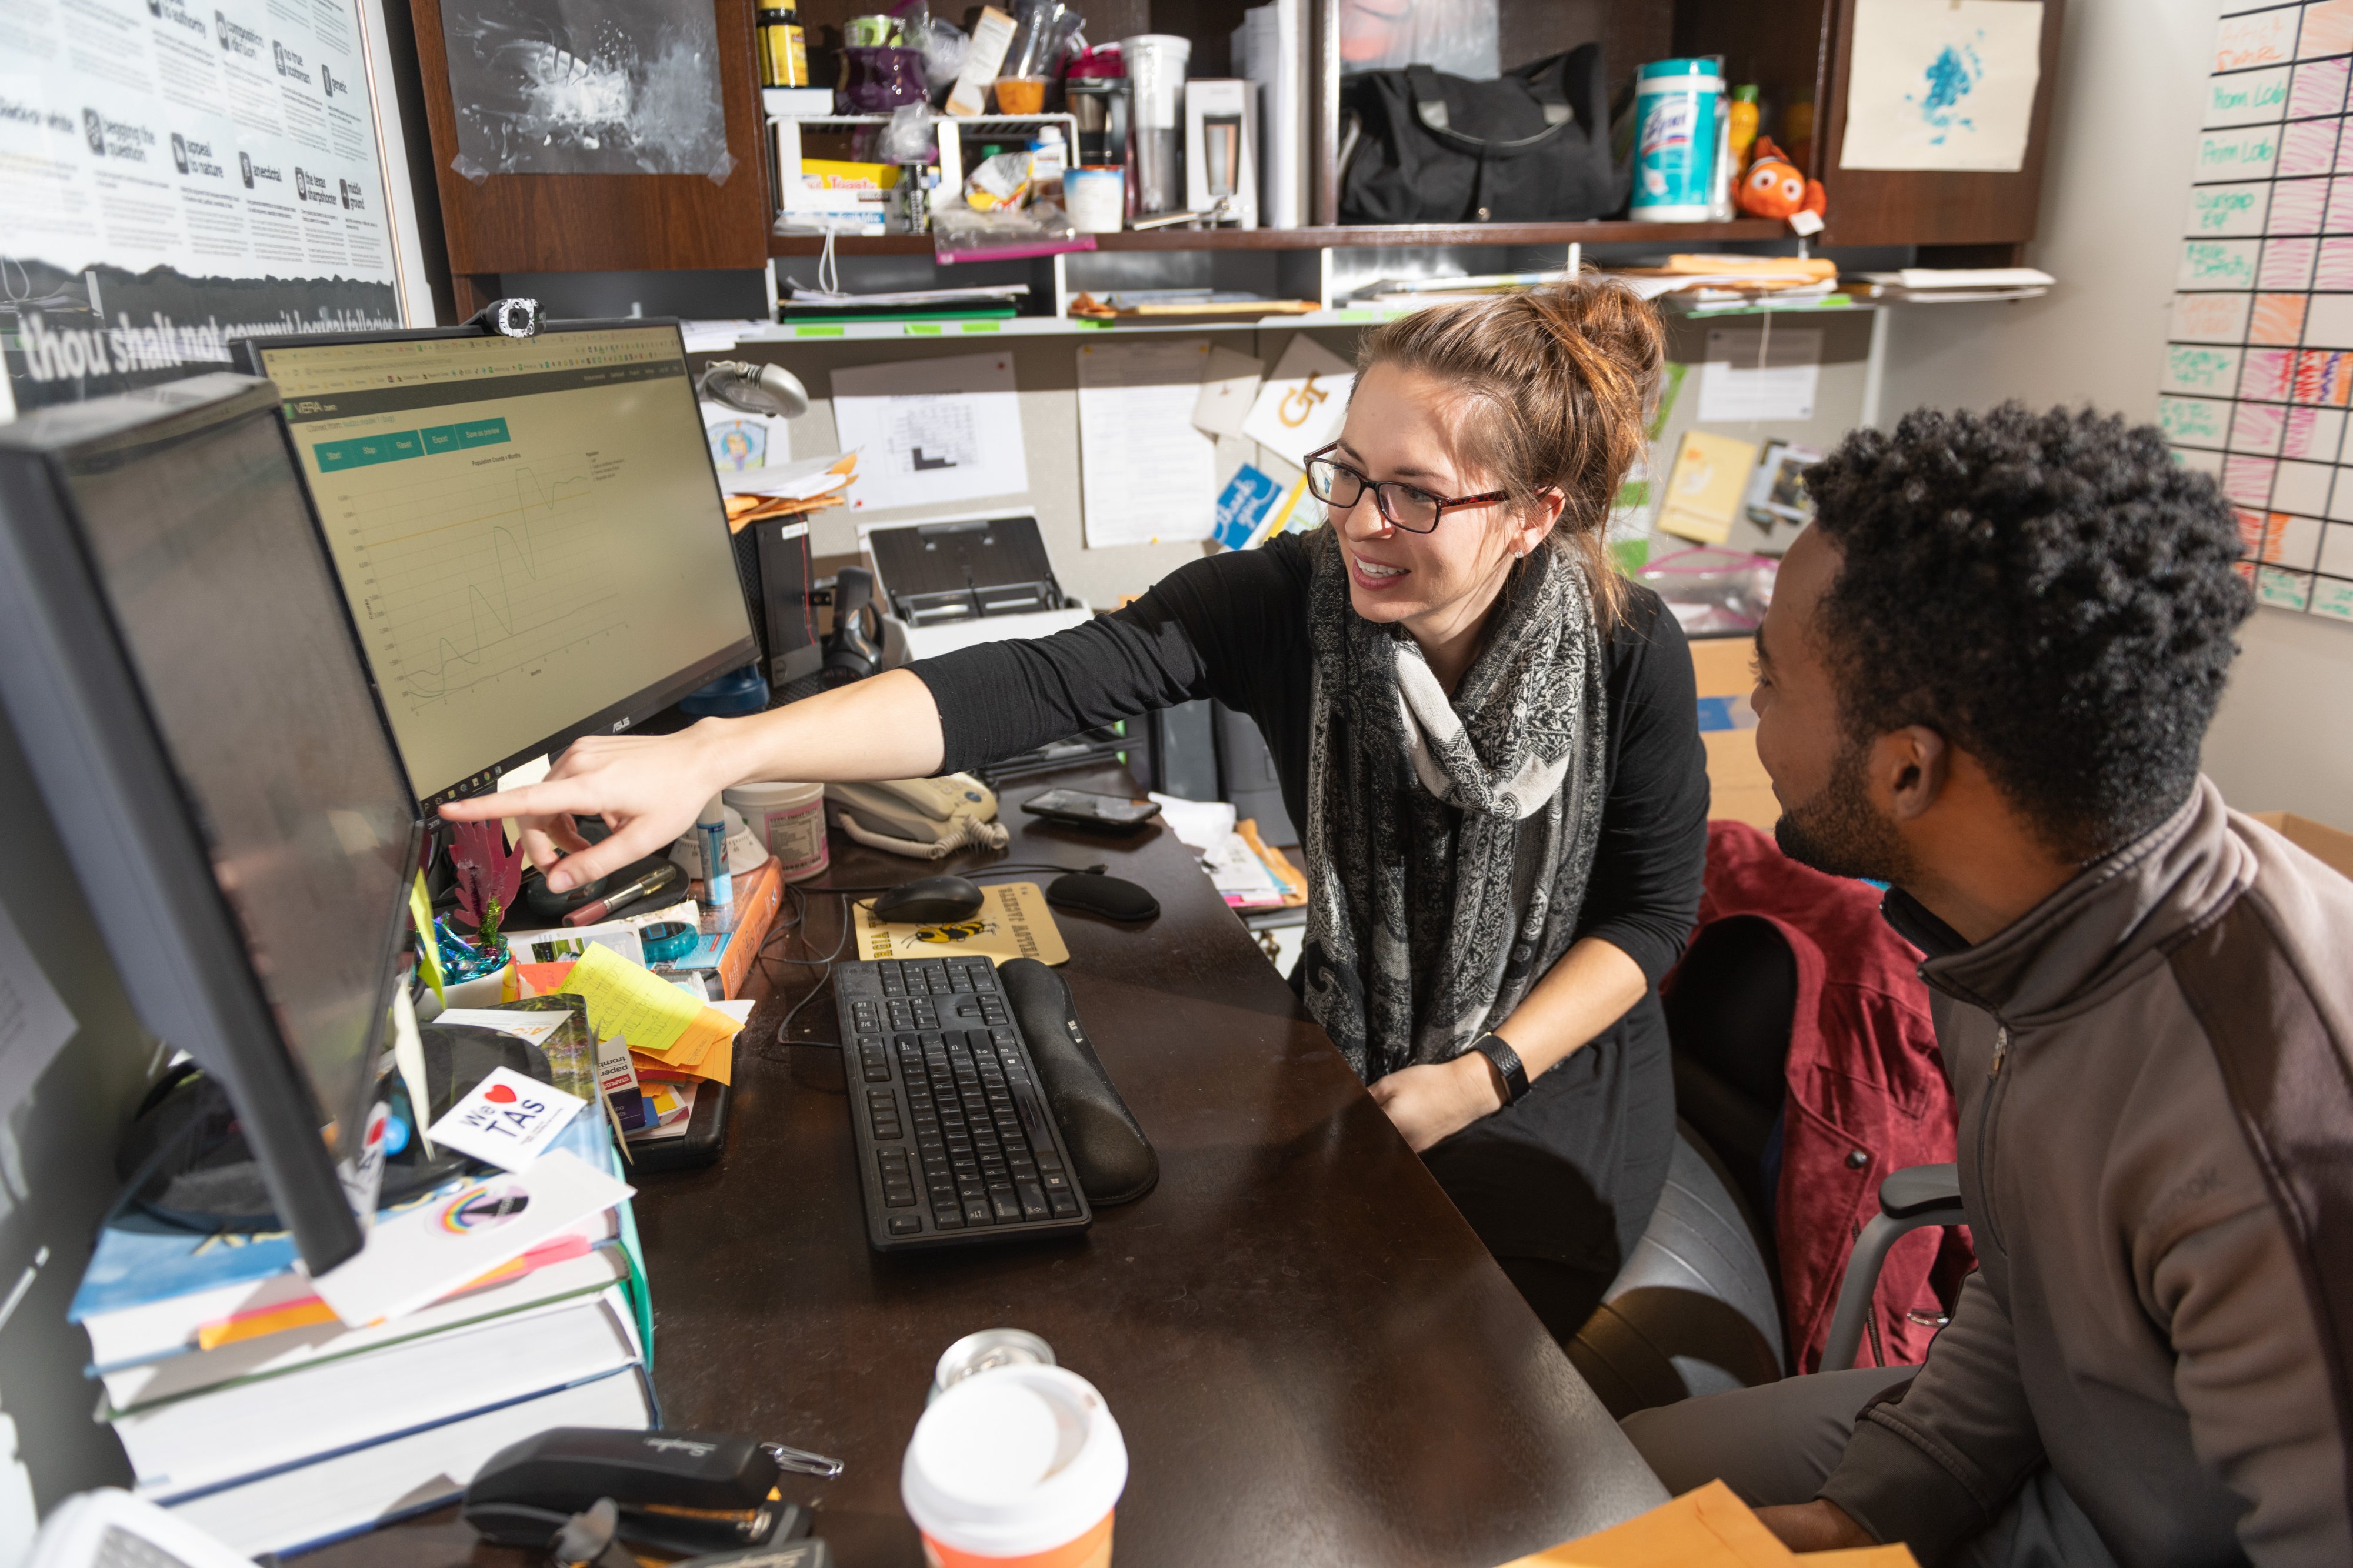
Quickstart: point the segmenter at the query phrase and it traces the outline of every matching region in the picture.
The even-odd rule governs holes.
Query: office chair
[[[1680,1118],[1667,1184],[1649,1226],[1596,1311],[1565,1350],[1612,1415],[1776,1380],[1788,1373],[1771,1216],[1778,1155],[1774,1131],[1786,1091],[1783,1079],[1796,988],[1795,958],[1772,923],[1753,916],[1712,922],[1692,944],[1666,1004]],[[1934,1163],[1895,1171],[1879,1185],[1880,1211],[1858,1236],[1842,1279],[1820,1370],[1852,1366],[1881,1268],[1894,1240],[1914,1228],[1963,1224],[1956,1165]]]

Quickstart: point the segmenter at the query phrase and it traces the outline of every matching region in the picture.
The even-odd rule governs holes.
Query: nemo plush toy
[[[1743,212],[1770,219],[1788,219],[1798,233],[1810,235],[1820,230],[1826,209],[1826,194],[1820,182],[1807,179],[1769,138],[1757,139],[1754,158],[1739,183],[1736,204]]]

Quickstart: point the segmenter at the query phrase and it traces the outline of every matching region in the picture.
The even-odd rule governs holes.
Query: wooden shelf
[[[1099,251],[1302,250],[1367,247],[1602,245],[1625,243],[1690,244],[1774,240],[1787,236],[1786,225],[1767,219],[1744,219],[1722,224],[1674,224],[1605,221],[1522,224],[1312,226],[1290,229],[1128,231],[1095,236]],[[839,255],[909,255],[929,253],[934,246],[929,235],[888,235],[870,237],[841,237],[835,243]],[[770,236],[768,251],[773,257],[807,257],[820,254],[824,237],[813,235]]]

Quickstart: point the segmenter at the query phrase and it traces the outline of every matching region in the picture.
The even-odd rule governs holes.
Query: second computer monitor
[[[277,382],[301,463],[417,796],[428,805],[488,785],[499,771],[585,735],[637,722],[757,654],[680,334],[674,322],[581,324],[520,340],[462,331],[257,341],[248,348],[255,370]]]

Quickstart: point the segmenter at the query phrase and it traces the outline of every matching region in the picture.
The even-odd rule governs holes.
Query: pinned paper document
[[[1757,458],[1757,447],[1750,443],[1693,429],[1685,434],[1666,488],[1663,510],[1658,528],[1702,543],[1723,543],[1728,537]]]
[[[1215,540],[1229,551],[1244,549],[1260,538],[1271,511],[1282,496],[1283,487],[1276,480],[1245,463],[1229,481],[1218,499]]]
[[[1336,440],[1343,424],[1355,376],[1355,367],[1303,332],[1293,336],[1271,375],[1261,384],[1242,433],[1296,468],[1304,468],[1306,455]]]
[[[1263,375],[1265,362],[1220,345],[1210,349],[1191,420],[1198,429],[1214,436],[1241,437]]]

